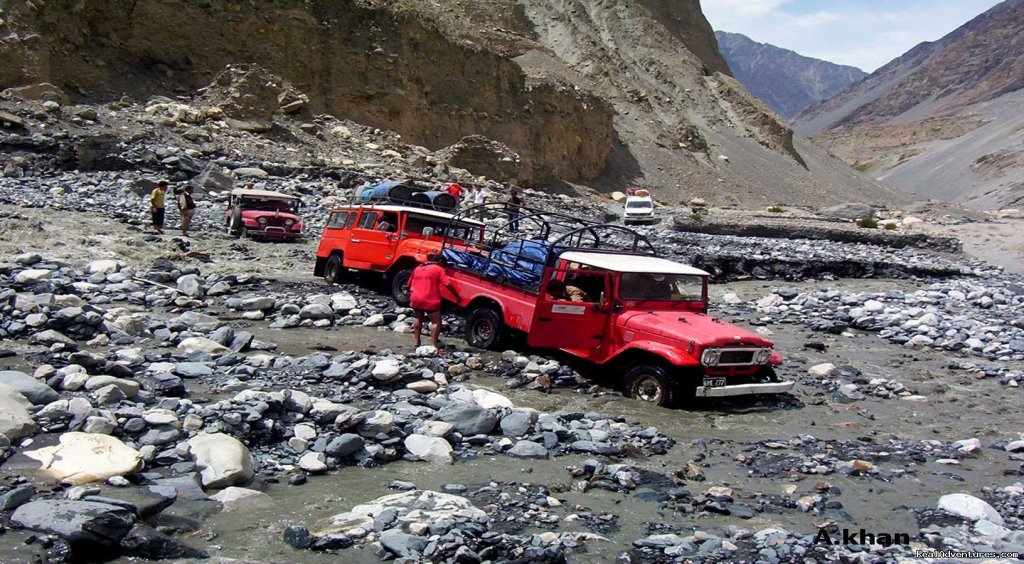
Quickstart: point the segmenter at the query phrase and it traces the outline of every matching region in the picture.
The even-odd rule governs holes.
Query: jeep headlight
[[[708,366],[713,366],[717,365],[719,361],[720,351],[716,349],[707,349],[702,353],[701,358],[701,364]]]
[[[290,227],[294,224],[294,220],[288,219],[285,221],[285,225],[286,227]]]
[[[266,225],[267,223],[267,219],[264,217],[259,217],[258,220],[257,220],[260,225]]]
[[[767,364],[771,356],[771,348],[761,348],[756,354],[754,360],[755,364]]]

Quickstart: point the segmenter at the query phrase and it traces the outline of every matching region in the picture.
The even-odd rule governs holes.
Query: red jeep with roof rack
[[[523,332],[530,347],[558,349],[597,365],[609,366],[621,373],[627,396],[665,406],[684,396],[718,397],[789,392],[795,383],[780,381],[772,368],[783,361],[769,340],[707,315],[709,273],[659,257],[646,238],[627,227],[598,224],[547,211],[497,204],[471,207],[451,219],[455,225],[466,215],[506,216],[519,219],[491,232],[486,239],[464,240],[453,235],[445,236],[442,253],[460,298],[456,303],[467,311],[466,340],[472,346],[499,350],[510,332]],[[572,286],[572,293],[552,295],[548,287]],[[444,290],[446,300],[456,301]]]
[[[472,240],[482,236],[483,223],[468,218],[455,220],[453,214],[438,210],[454,207],[454,200],[448,202],[427,192],[405,191],[401,183],[394,182],[381,184],[365,192],[362,201],[335,207],[331,210],[318,246],[314,275],[321,276],[329,283],[342,281],[348,269],[382,274],[392,296],[399,305],[407,305],[409,300],[408,281],[414,267],[426,261],[427,254],[439,252],[445,235],[462,240]],[[379,196],[366,194],[377,189]]]

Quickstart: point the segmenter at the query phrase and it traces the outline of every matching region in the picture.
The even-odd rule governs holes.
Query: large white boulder
[[[86,268],[87,272],[91,274],[100,273],[108,274],[118,272],[123,266],[120,261],[107,259],[105,260],[96,260],[89,263]]]
[[[973,521],[986,520],[1000,526],[1004,524],[1004,520],[1001,516],[993,507],[983,500],[968,494],[955,493],[942,496],[937,503],[937,508]]]
[[[418,459],[434,463],[451,463],[453,460],[453,451],[452,447],[448,441],[439,437],[416,434],[411,434],[405,438],[404,443],[408,451],[417,457]]]
[[[17,390],[11,386],[0,384],[0,433],[12,441],[35,431],[36,425],[28,410],[32,407],[32,403]]]
[[[26,452],[26,456],[40,462],[41,469],[58,480],[76,485],[105,480],[111,477],[134,473],[143,467],[143,458],[140,452],[124,444],[121,440],[109,435],[74,432],[68,432],[61,436],[57,445]]]
[[[482,389],[473,390],[473,399],[476,404],[485,409],[504,408],[511,408],[515,406],[510,399],[501,394]]]
[[[204,486],[217,488],[250,482],[254,474],[251,454],[243,444],[231,436],[221,433],[208,434],[201,433],[188,441],[191,456],[200,469],[201,479]]]

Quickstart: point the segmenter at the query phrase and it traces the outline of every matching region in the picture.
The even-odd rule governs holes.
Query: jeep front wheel
[[[471,312],[467,319],[465,327],[465,337],[468,344],[474,347],[493,350],[498,350],[504,341],[506,329],[500,313],[489,307],[478,307]]]
[[[246,230],[242,219],[241,208],[235,208],[232,213],[231,217],[228,224],[228,234],[240,238],[244,238],[246,234]]]
[[[674,383],[664,368],[653,365],[639,365],[630,370],[625,376],[625,389],[627,397],[647,402],[663,407],[674,405],[676,388]]]
[[[410,300],[410,294],[409,283],[412,273],[412,269],[404,269],[395,272],[391,279],[391,293],[393,298],[398,305],[407,306]]]
[[[329,257],[325,265],[323,277],[329,283],[335,283],[340,282],[342,278],[343,268],[341,256],[336,254]]]

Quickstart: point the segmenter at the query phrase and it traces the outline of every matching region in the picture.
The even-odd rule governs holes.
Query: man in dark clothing
[[[511,190],[509,199],[507,203],[509,204],[507,212],[508,220],[511,232],[518,232],[519,228],[520,209],[519,209],[523,202],[516,189],[514,188]]]
[[[430,334],[430,344],[437,349],[441,326],[441,288],[446,287],[454,295],[455,299],[459,299],[457,291],[444,271],[444,259],[439,254],[431,253],[428,257],[428,262],[415,268],[409,281],[410,295],[410,306],[414,309],[415,319],[413,326],[414,340],[414,346],[419,348],[421,341],[421,329],[424,318],[429,317],[431,323]]]

